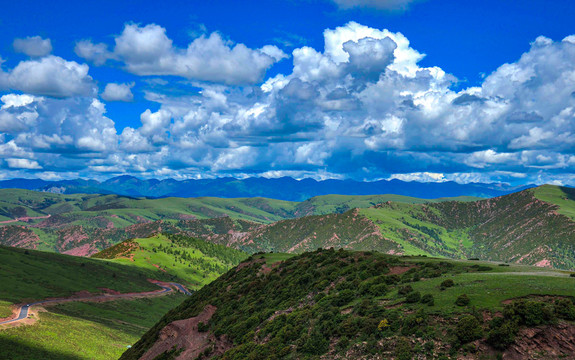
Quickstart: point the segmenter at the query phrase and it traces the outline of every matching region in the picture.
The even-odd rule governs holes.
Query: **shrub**
[[[504,350],[513,342],[518,329],[516,324],[514,322],[497,317],[491,321],[490,326],[490,330],[487,337],[487,342],[497,350]]]
[[[421,296],[420,292],[413,292],[413,291],[406,295],[406,302],[409,303],[416,303],[420,301],[421,297]]]
[[[443,281],[440,286],[440,289],[443,290],[446,288],[453,287],[455,283],[454,282],[452,279],[447,279]]]
[[[462,294],[456,299],[455,304],[459,306],[465,306],[469,304],[470,303],[470,299],[467,294]]]
[[[209,328],[209,327],[206,323],[202,322],[199,322],[198,325],[198,332],[207,332]]]
[[[551,305],[540,302],[530,301],[518,301],[508,306],[504,310],[504,316],[517,322],[521,325],[531,326],[535,326],[552,323],[555,319],[554,310]]]
[[[575,277],[575,273],[571,273],[573,274],[570,274],[570,277]]]
[[[479,321],[475,316],[467,315],[460,319],[456,327],[457,334],[456,335],[459,340],[463,345],[470,342],[482,338],[483,330]]]
[[[407,286],[400,287],[398,291],[398,294],[401,295],[406,295],[412,292],[413,290],[413,288],[409,285],[405,285]]]
[[[432,294],[426,294],[422,296],[420,302],[429,306],[433,306],[434,304],[434,299]]]
[[[575,307],[572,301],[568,299],[562,298],[564,299],[559,299],[555,301],[555,312],[559,318],[560,318],[572,321],[575,320]]]
[[[412,347],[412,346],[408,338],[404,337],[400,337],[397,342],[396,344],[395,353],[397,359],[400,360],[411,360],[413,356]]]
[[[321,355],[328,351],[329,343],[327,339],[318,331],[314,330],[304,343],[302,348],[302,352],[314,355]]]

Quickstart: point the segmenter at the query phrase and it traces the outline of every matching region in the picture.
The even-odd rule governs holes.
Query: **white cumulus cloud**
[[[108,83],[106,86],[104,91],[101,95],[102,99],[109,101],[114,101],[129,102],[133,100],[133,94],[131,88],[136,84],[132,83],[126,84]]]
[[[50,39],[44,39],[39,36],[32,36],[34,37],[20,38],[16,38],[13,43],[14,51],[25,54],[32,57],[42,57],[47,55],[52,52],[52,45]]]
[[[141,26],[134,24],[127,24],[120,35],[116,36],[114,50],[110,52],[105,44],[95,44],[87,40],[78,43],[76,47],[76,54],[100,65],[108,59],[115,59],[123,63],[127,71],[139,75],[169,75],[182,77],[186,79],[236,85],[253,84],[262,80],[268,68],[278,61],[286,57],[285,53],[275,46],[267,45],[260,49],[251,49],[240,43],[235,44],[223,38],[219,33],[215,32],[207,36],[203,35],[190,42],[186,48],[180,48],[174,45],[172,40],[167,36],[165,28],[155,24]]]

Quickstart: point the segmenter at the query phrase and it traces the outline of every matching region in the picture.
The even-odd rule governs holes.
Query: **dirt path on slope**
[[[10,220],[2,221],[0,221],[0,224],[5,224],[17,222],[22,221],[26,222],[28,221],[42,219],[46,219],[51,217],[51,215],[46,215],[48,216],[29,217],[22,217]]]
[[[37,316],[31,319],[28,315],[32,314],[37,315],[39,309],[45,306],[55,305],[69,302],[80,301],[101,302],[118,300],[122,299],[127,300],[159,296],[165,295],[174,291],[179,291],[187,295],[192,295],[182,284],[165,282],[149,279],[147,280],[162,288],[154,291],[110,294],[110,293],[98,295],[84,295],[80,292],[72,296],[64,298],[48,299],[26,304],[17,304],[12,316],[8,318],[0,319],[0,330],[12,327],[6,325],[11,325],[23,323],[28,324],[33,324]]]

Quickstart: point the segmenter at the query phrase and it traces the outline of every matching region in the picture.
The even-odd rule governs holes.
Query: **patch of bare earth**
[[[208,304],[198,316],[182,320],[175,321],[169,324],[161,330],[157,340],[154,344],[139,360],[150,360],[154,359],[160,355],[173,349],[183,350],[176,358],[178,360],[191,359],[195,359],[207,349],[213,347],[209,357],[220,355],[232,347],[231,341],[224,337],[217,338],[209,332],[198,332],[198,323],[207,323],[216,311],[216,307]]]
[[[400,275],[406,272],[415,267],[416,266],[396,266],[394,267],[390,267],[390,271],[389,274],[392,275]]]
[[[550,326],[544,326],[535,328],[521,329],[517,335],[515,343],[510,346],[503,354],[503,359],[508,360],[539,359],[575,359],[575,325],[563,322],[556,325]]]

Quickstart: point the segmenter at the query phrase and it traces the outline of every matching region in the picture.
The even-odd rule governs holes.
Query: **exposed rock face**
[[[158,356],[166,352],[174,349],[183,351],[175,359],[182,360],[195,359],[207,349],[211,346],[210,356],[220,355],[232,347],[231,343],[224,338],[217,338],[209,332],[198,332],[198,323],[207,323],[216,311],[216,307],[208,304],[198,316],[182,320],[172,322],[162,329],[155,344],[141,357],[141,360],[152,360]]]
[[[516,338],[516,340],[504,354],[503,359],[508,360],[539,359],[575,359],[575,325],[565,323],[561,323],[553,326],[545,326],[534,328],[521,329]]]

